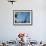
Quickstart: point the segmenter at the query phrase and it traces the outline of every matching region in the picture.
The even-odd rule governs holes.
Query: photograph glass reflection
[[[16,12],[15,17],[15,23],[30,23],[30,12]]]

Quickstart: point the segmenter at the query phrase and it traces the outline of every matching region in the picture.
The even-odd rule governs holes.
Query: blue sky
[[[18,20],[18,22],[22,22],[23,21],[24,23],[25,19],[28,24],[30,21],[30,12],[16,12],[17,16],[17,20],[16,21]]]

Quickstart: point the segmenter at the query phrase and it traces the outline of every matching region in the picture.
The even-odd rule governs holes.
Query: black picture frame
[[[33,23],[33,11],[31,10],[13,10],[13,25],[32,25]],[[26,16],[26,17],[25,18],[25,16]],[[23,19],[22,20],[22,18],[23,18]]]

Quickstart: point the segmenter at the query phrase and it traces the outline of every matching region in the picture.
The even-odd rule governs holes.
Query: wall
[[[15,40],[15,38],[16,38],[18,33],[21,32],[25,32],[31,35],[31,37],[34,41],[35,40],[39,41],[44,40],[42,41],[46,40],[46,1],[44,0],[17,0],[13,5],[9,2],[6,0],[0,0],[0,41],[5,40],[5,41],[8,40]],[[24,10],[28,9],[26,10],[30,9],[28,10],[32,9],[33,11],[33,25],[31,26],[14,26],[13,23],[13,10],[18,10],[16,9],[20,10],[18,9],[26,9]]]

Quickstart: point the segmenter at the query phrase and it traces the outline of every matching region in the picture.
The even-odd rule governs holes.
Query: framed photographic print
[[[16,25],[32,25],[32,10],[13,10],[13,24]]]

